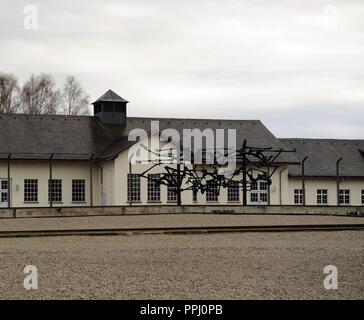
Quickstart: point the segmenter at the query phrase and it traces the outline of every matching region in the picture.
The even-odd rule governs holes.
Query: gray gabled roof
[[[123,102],[127,103],[130,102],[126,100],[121,97],[113,91],[110,88],[109,90],[94,102],[93,104],[97,102]]]
[[[143,118],[127,117],[127,126],[111,125],[103,125],[97,118],[90,116],[37,115],[15,114],[0,114],[0,157],[5,159],[10,152],[13,159],[48,159],[50,154],[54,153],[54,159],[81,160],[88,160],[93,153],[95,159],[110,159],[117,156],[121,152],[129,148],[134,142],[128,140],[129,131],[138,127],[149,133],[151,121],[159,121],[161,131],[167,128],[174,128],[182,134],[182,129],[192,129],[196,128],[203,130],[207,128],[216,129],[237,129],[237,147],[241,146],[245,138],[250,146],[260,147],[287,148],[258,120],[226,120],[192,119],[152,118]],[[291,153],[283,153],[276,161],[283,163],[298,163],[297,158]]]
[[[326,139],[279,139],[289,148],[295,148],[297,152],[297,156],[301,162],[304,157],[309,156],[305,164],[305,175],[313,177],[336,177],[336,161],[342,157],[343,159],[340,163],[340,176],[345,177],[364,177],[364,155],[361,150],[364,150],[364,140],[348,140]],[[301,176],[301,166],[289,166],[289,172],[290,176]]]

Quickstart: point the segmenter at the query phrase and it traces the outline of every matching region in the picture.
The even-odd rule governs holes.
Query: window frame
[[[62,179],[52,179],[52,199],[52,203],[61,203],[63,198],[62,193]],[[51,190],[50,185],[51,181],[49,178],[48,180],[48,202],[50,202],[51,198]]]
[[[130,195],[131,197],[131,201],[134,202],[141,202],[141,178],[140,174],[131,174],[131,187],[130,184],[130,175],[128,172],[127,178],[128,188],[127,201],[130,202]]]
[[[339,189],[339,205],[350,205],[351,197],[351,193],[350,189]]]
[[[294,204],[301,205],[303,204],[303,189],[294,189]]]
[[[316,196],[317,194],[317,205],[327,205],[328,203],[328,189],[317,189]],[[325,201],[322,200],[326,199],[325,200]]]
[[[85,179],[72,179],[72,203],[85,203],[86,201],[86,183]]]
[[[231,180],[227,188],[227,201],[230,202],[240,202],[240,188],[239,181],[235,180]]]
[[[167,188],[167,202],[172,203],[176,203],[177,201],[177,193],[173,190],[177,190],[177,186],[172,185],[168,185]]]
[[[24,203],[38,203],[39,194],[38,189],[39,188],[38,179],[24,179]]]
[[[148,203],[160,203],[161,201],[161,186],[155,180],[160,179],[160,174],[148,174],[147,189],[147,199]]]
[[[206,202],[211,203],[215,203],[219,202],[218,188],[218,184],[217,181],[213,180],[211,180],[206,183]]]

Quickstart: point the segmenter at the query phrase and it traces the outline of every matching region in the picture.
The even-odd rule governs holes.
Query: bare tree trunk
[[[10,74],[0,73],[0,113],[16,113],[18,110],[20,105],[19,100],[19,90],[18,81],[16,77]]]
[[[65,83],[63,87],[62,95],[63,109],[63,114],[74,115],[86,115],[90,113],[89,110],[90,103],[89,102],[89,97],[84,91],[79,81],[73,76],[68,76]]]

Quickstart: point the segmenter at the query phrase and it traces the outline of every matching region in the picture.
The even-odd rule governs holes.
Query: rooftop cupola
[[[128,101],[124,99],[111,90],[108,90],[107,92],[94,102],[92,103],[94,107],[94,116],[96,117],[104,124],[126,125],[127,116],[126,112],[127,106]]]

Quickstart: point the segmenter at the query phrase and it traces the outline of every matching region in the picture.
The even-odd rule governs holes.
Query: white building
[[[167,189],[165,185],[159,186],[137,174],[152,166],[146,163],[129,166],[128,156],[130,149],[135,147],[136,142],[127,140],[131,129],[140,128],[150,133],[142,138],[147,144],[160,137],[159,132],[150,131],[152,121],[159,121],[160,131],[169,128],[182,132],[183,129],[236,129],[238,147],[245,139],[251,145],[258,147],[270,147],[297,151],[293,153],[282,153],[273,164],[278,168],[272,176],[272,183],[269,187],[264,181],[257,184],[248,194],[248,205],[345,205],[360,206],[364,205],[364,140],[281,139],[277,139],[260,121],[250,120],[164,119],[127,117],[127,102],[110,90],[94,103],[94,116],[29,115],[21,114],[0,114],[0,207],[18,208],[23,207],[106,206],[122,206],[131,205],[128,196],[128,186],[131,182],[132,205],[170,204],[176,202],[175,194]],[[242,204],[242,191],[235,188],[222,188],[219,195],[213,193],[195,194],[191,191],[182,192],[182,204]],[[155,166],[148,174],[162,174],[163,166]],[[302,159],[308,157],[304,164],[304,177],[302,173]],[[52,197],[49,197],[50,182],[52,180]],[[131,169],[132,175],[130,181],[127,177]]]

